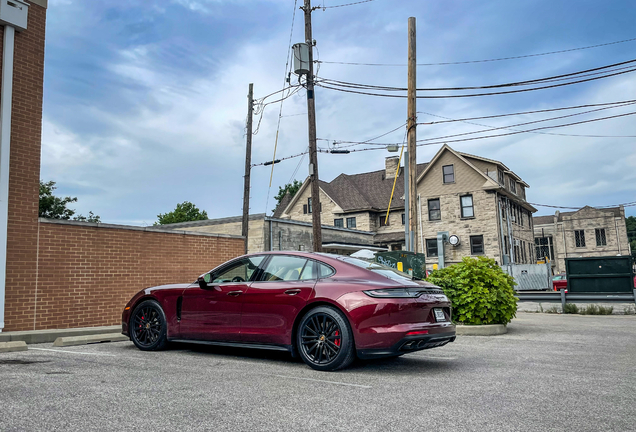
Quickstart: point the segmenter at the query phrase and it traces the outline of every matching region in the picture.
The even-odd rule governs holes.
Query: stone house
[[[587,206],[577,211],[571,212],[562,212],[556,211],[554,215],[534,217],[534,240],[537,258],[548,258],[551,262],[554,273],[565,272],[565,257],[589,257],[630,255],[631,251],[628,239],[623,206],[599,209]]]
[[[426,254],[429,269],[440,260],[440,251],[444,249],[443,261],[447,264],[458,262],[462,257],[482,255],[494,258],[499,263],[534,263],[534,237],[532,229],[532,213],[537,210],[526,202],[525,189],[529,186],[501,162],[457,152],[445,144],[430,162],[417,165],[418,223],[421,229],[416,240],[418,251]],[[383,170],[353,175],[341,174],[330,182],[320,181],[321,221],[326,225],[332,222],[334,226],[361,229],[375,233],[374,244],[396,250],[404,248],[404,174],[402,166],[398,169],[398,157],[388,157]],[[313,210],[309,177],[293,198],[285,197],[273,215],[278,218],[311,222]],[[456,235],[460,243],[452,247],[445,241],[438,242],[438,233],[447,233],[446,237]],[[394,184],[395,184],[388,224],[385,220]]]

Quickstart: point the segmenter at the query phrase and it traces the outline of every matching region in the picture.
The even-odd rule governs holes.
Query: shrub
[[[611,315],[613,311],[613,307],[611,306],[607,307],[594,305],[595,304],[591,304],[585,307],[586,308],[581,309],[579,313],[583,315]]]
[[[576,304],[566,303],[564,307],[563,312],[565,314],[577,314],[579,313],[579,309],[577,305]]]
[[[453,317],[456,322],[467,324],[507,324],[515,317],[517,309],[517,299],[514,294],[514,279],[502,270],[493,259],[482,257],[473,258],[465,257],[462,262],[433,272],[426,280],[439,286],[449,298],[453,307]]]

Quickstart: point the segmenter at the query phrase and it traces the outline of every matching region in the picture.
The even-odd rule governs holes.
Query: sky
[[[71,207],[85,216],[90,210],[107,223],[147,226],[184,201],[190,201],[214,219],[242,214],[248,85],[253,82],[255,99],[281,90],[285,86],[290,36],[292,43],[304,42],[304,17],[292,0],[132,0],[124,2],[101,0],[50,0],[47,13],[41,180],[57,182],[56,195],[79,198]],[[313,12],[314,57],[320,61],[317,78],[393,87],[407,87],[408,17],[417,18],[417,64],[460,62],[527,56],[515,59],[446,65],[422,65],[417,68],[417,88],[481,86],[545,78],[636,59],[636,40],[585,49],[577,49],[636,38],[633,22],[636,2],[625,0],[476,1],[464,0],[376,0],[336,8],[354,0],[314,0],[312,6],[326,6]],[[528,183],[528,202],[565,207],[605,206],[636,201],[636,115],[626,116],[528,133],[448,143],[455,150],[501,161]],[[578,84],[512,94],[462,98],[417,99],[418,122],[425,123],[636,99],[636,71]],[[361,95],[317,87],[315,93],[318,148],[345,147],[341,141],[365,141],[398,128],[375,143],[403,143],[407,113],[406,99]],[[308,144],[306,91],[302,90],[281,102],[269,104],[253,120],[259,127],[253,138],[252,163],[257,164],[276,159],[306,152]],[[272,213],[279,187],[296,179],[303,182],[308,173],[308,158],[297,157],[275,164],[270,186],[271,165],[252,168],[250,213]],[[418,141],[589,111],[590,108],[476,120],[420,125],[417,130]],[[341,173],[352,174],[383,169],[386,157],[397,155],[382,148],[371,151],[318,155],[319,178],[329,182]],[[523,130],[636,112],[634,104],[511,129]],[[443,144],[417,147],[417,163],[428,162]],[[449,140],[510,132],[502,130],[441,140]],[[537,216],[555,213],[553,208],[537,206]],[[366,66],[340,63],[390,64],[398,66]],[[636,215],[636,207],[626,207],[626,215]],[[431,94],[447,95],[462,93],[436,91]],[[273,103],[281,92],[264,100]],[[297,86],[298,78],[292,74],[290,83]],[[356,145],[348,149],[363,149],[370,145]]]

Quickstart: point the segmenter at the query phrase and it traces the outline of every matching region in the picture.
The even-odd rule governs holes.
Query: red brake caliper
[[[342,339],[338,338],[334,340],[334,344],[339,347],[340,347],[341,340]],[[335,331],[334,336],[339,336],[339,332],[337,329],[336,332]]]

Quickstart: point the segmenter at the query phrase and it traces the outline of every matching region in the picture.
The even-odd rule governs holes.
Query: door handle
[[[290,289],[285,291],[285,294],[292,295],[296,295],[300,293],[302,291],[299,289]]]
[[[243,293],[242,292],[241,290],[236,290],[238,291],[231,291],[227,293],[228,296],[232,296],[234,297],[238,296]]]

